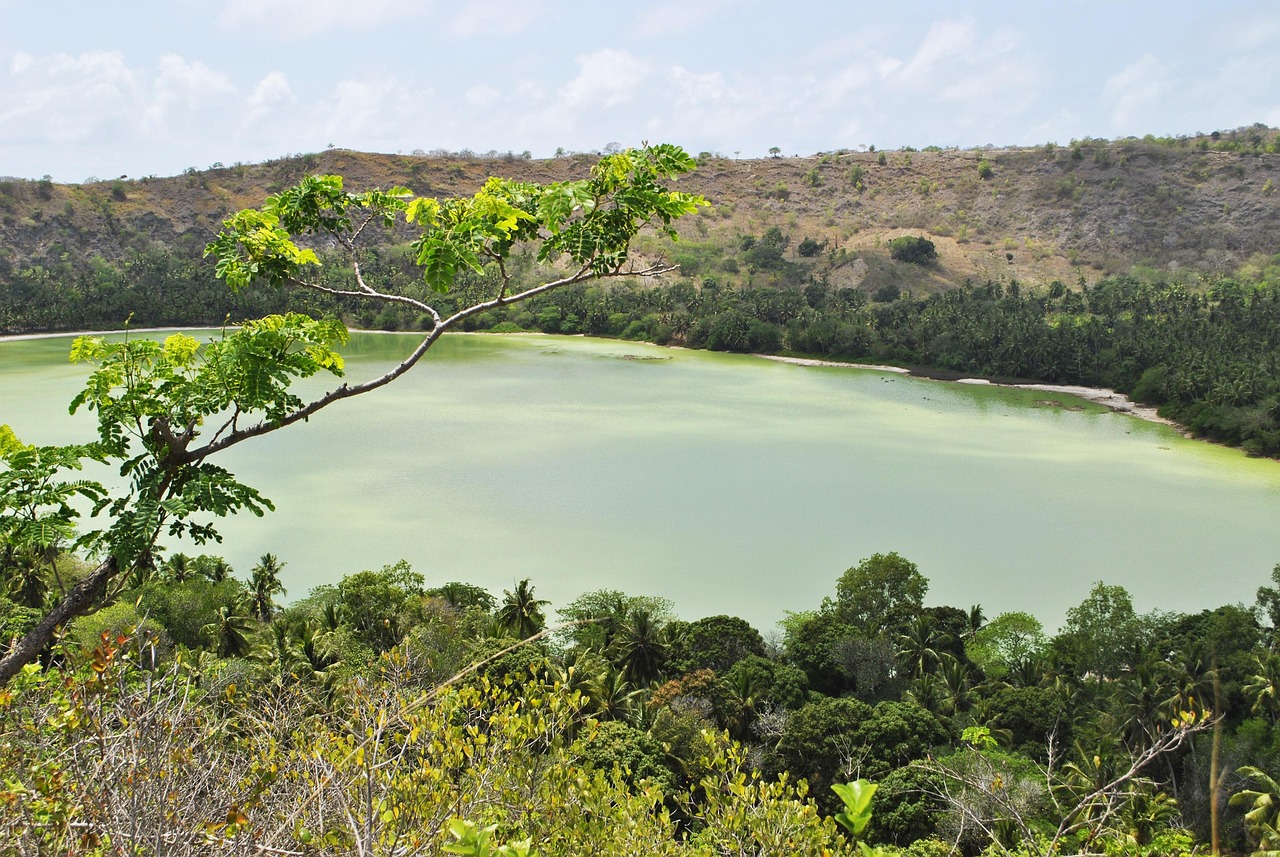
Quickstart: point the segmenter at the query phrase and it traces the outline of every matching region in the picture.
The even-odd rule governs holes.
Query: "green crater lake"
[[[785,611],[816,608],[844,569],[875,552],[899,551],[932,581],[926,603],[1032,612],[1053,628],[1098,579],[1128,587],[1138,609],[1196,610],[1252,600],[1280,557],[1280,464],[1182,437],[1177,431],[1056,394],[921,380],[879,371],[783,364],[762,359],[570,337],[449,335],[415,369],[385,389],[329,407],[306,423],[248,442],[218,460],[276,502],[277,511],[261,519],[248,515],[224,521],[224,543],[194,550],[224,554],[242,576],[265,551],[288,563],[282,576],[292,598],[359,570],[407,559],[430,583],[469,580],[497,594],[525,576],[557,607],[588,590],[606,588],[671,597],[683,619],[719,613],[739,614],[768,634]],[[92,415],[67,416],[66,407],[88,370],[66,362],[71,338],[0,341],[0,418],[28,442],[71,442],[92,436]],[[360,334],[347,349],[349,379],[374,377],[412,348],[411,336]],[[314,393],[335,384],[326,379],[306,385]]]

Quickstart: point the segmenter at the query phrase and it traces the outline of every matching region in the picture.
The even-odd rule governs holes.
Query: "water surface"
[[[413,372],[378,392],[337,404],[302,424],[249,442],[222,456],[221,462],[276,501],[276,513],[226,521],[221,552],[243,574],[267,550],[287,563],[283,579],[292,597],[356,571],[407,558],[432,583],[467,579],[497,593],[530,576],[539,595],[561,605],[586,590],[606,587],[670,597],[684,618],[726,612],[743,616],[768,632],[784,611],[815,608],[844,569],[874,552],[897,551],[917,563],[932,583],[927,602],[1033,612],[1053,628],[1097,579],[1128,587],[1139,609],[1195,610],[1240,601],[1250,604],[1280,556],[1280,467],[1057,394],[935,382],[875,371],[789,365],[754,358],[569,337],[453,335],[444,339]],[[63,442],[89,437],[91,419],[66,417],[66,406],[87,370],[65,363],[69,339],[0,342],[0,417],[28,441]],[[370,378],[412,347],[408,337],[357,335],[348,351],[351,379]]]

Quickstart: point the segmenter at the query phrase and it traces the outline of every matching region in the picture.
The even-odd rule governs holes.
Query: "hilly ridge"
[[[741,160],[702,152],[699,168],[680,188],[704,194],[712,204],[679,226],[684,242],[674,247],[644,242],[641,251],[671,254],[691,278],[715,277],[722,285],[797,285],[807,278],[872,292],[889,284],[920,295],[970,282],[1091,283],[1116,274],[1139,273],[1188,282],[1222,275],[1255,276],[1275,264],[1280,211],[1278,131],[1257,126],[1200,137],[1075,141],[1065,146],[960,150],[843,151],[800,157]],[[193,262],[227,215],[314,172],[342,173],[351,189],[402,184],[425,196],[470,195],[490,174],[542,182],[582,177],[596,158],[586,153],[545,160],[463,154],[385,155],[335,149],[250,165],[218,166],[165,178],[127,178],[70,185],[21,180],[0,180],[0,283],[14,283],[25,274],[118,267],[140,254],[166,254]],[[784,235],[787,258],[799,264],[785,275],[753,265],[743,254],[751,239],[772,228]],[[904,233],[928,237],[938,248],[938,263],[925,269],[889,260],[886,242]]]

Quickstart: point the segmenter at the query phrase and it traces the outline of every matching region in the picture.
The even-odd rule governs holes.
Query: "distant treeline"
[[[891,362],[926,371],[1110,387],[1152,405],[1196,434],[1267,456],[1280,456],[1280,378],[1276,351],[1280,338],[1280,285],[1272,281],[1250,286],[1225,278],[1203,289],[1120,277],[1075,290],[1056,282],[1046,290],[989,282],[919,298],[883,288],[873,296],[858,288],[833,288],[819,278],[794,284],[729,288],[708,276],[699,283],[686,279],[666,283],[620,280],[608,286],[575,286],[473,317],[465,327],[478,330],[588,334],[723,351],[800,354],[841,360]],[[29,268],[0,279],[0,332],[117,328],[130,316],[134,326],[217,324],[289,309],[320,313],[336,309],[322,295],[289,291],[230,292],[213,277],[212,266],[165,252],[140,253],[119,269],[100,264],[84,269]],[[389,249],[370,256],[364,274],[418,296],[426,291],[403,252]],[[351,326],[412,331],[426,322],[400,307],[384,306],[345,318]],[[488,275],[462,278],[452,295],[433,296],[442,312],[493,291],[495,282]],[[532,263],[516,279],[533,280]]]

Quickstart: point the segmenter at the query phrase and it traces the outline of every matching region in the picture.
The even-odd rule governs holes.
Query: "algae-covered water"
[[[276,513],[227,520],[220,552],[243,574],[268,550],[287,563],[283,577],[291,598],[356,571],[406,559],[433,584],[466,579],[499,593],[524,576],[555,606],[598,587],[667,596],[684,619],[722,612],[741,615],[768,632],[786,610],[815,609],[844,569],[872,553],[896,550],[919,565],[932,584],[927,603],[1031,611],[1054,628],[1098,579],[1128,587],[1139,609],[1197,610],[1240,601],[1249,603],[1280,557],[1280,464],[1181,437],[1179,432],[1055,394],[919,380],[877,371],[781,364],[760,359],[569,336],[447,336],[409,375],[366,397],[339,403],[301,425],[245,443],[220,461],[276,501]],[[69,338],[0,342],[0,417],[29,442],[66,442],[90,437],[91,417],[68,418],[65,407],[88,370],[66,363]],[[351,379],[375,375],[413,346],[406,336],[358,334],[347,351]]]

